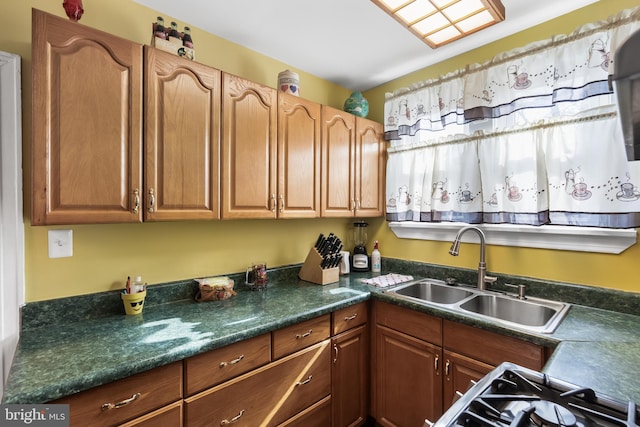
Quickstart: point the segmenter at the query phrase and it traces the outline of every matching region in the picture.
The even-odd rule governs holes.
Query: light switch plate
[[[48,250],[49,258],[54,258],[71,257],[73,254],[73,239],[72,230],[48,230]]]

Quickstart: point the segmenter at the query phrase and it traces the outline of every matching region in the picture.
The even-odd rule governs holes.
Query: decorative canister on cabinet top
[[[369,105],[368,101],[361,92],[353,92],[349,98],[345,101],[344,106],[344,111],[345,111],[360,117],[367,117],[369,110]]]
[[[287,93],[297,96],[299,96],[300,89],[299,84],[299,78],[298,74],[289,70],[286,70],[279,73],[278,78],[278,86],[281,91]]]

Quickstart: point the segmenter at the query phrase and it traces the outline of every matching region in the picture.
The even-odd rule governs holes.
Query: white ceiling
[[[172,17],[184,24],[199,28],[287,64],[294,71],[304,71],[354,91],[366,90],[402,76],[585,6],[599,0],[502,0],[506,10],[506,21],[437,49],[430,48],[369,0],[142,0],[133,0],[164,15]],[[196,51],[203,48],[195,39]]]

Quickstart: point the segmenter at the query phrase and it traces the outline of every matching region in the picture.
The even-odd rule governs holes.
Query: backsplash
[[[505,283],[526,285],[526,295],[555,300],[634,315],[640,312],[640,294],[610,289],[541,280],[516,276],[498,275],[498,281],[490,285],[490,289],[510,293],[511,289],[504,286]],[[90,294],[28,303],[21,308],[21,329],[29,329],[54,324],[67,324],[86,320],[123,314],[122,303],[119,296],[120,290]],[[453,277],[458,283],[473,285],[477,282],[477,271],[391,258],[382,258],[382,274],[390,272],[412,275],[416,278],[431,278],[441,280]],[[198,290],[198,283],[193,279],[150,285],[145,303],[146,307],[186,300],[193,300]],[[301,263],[267,270],[270,282],[297,283]],[[244,273],[226,274],[236,283],[235,291],[244,291]],[[352,275],[367,277],[367,273],[352,273]]]

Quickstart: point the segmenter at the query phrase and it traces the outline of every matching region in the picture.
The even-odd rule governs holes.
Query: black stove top
[[[600,394],[589,388],[584,388],[511,363],[503,363],[472,387],[435,423],[434,427],[611,427],[619,426],[638,427],[639,412],[635,402],[623,402]]]

